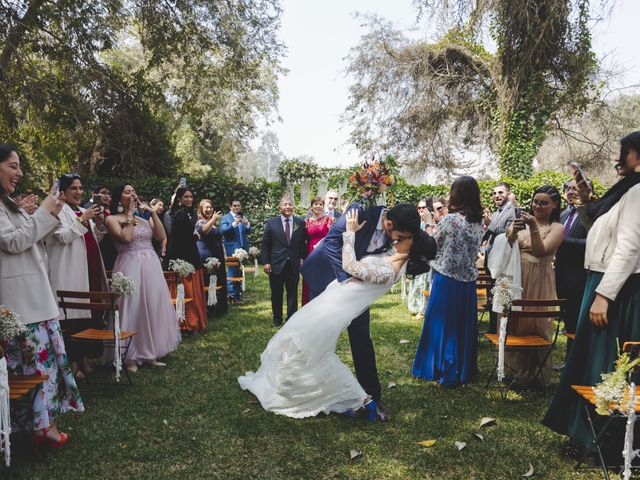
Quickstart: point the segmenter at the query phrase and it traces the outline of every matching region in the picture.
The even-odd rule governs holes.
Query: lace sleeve
[[[344,271],[348,273],[354,277],[366,282],[378,284],[393,284],[395,280],[395,272],[392,267],[386,256],[370,256],[360,261],[357,260],[354,248],[355,236],[355,232],[343,232],[343,239],[342,259]]]

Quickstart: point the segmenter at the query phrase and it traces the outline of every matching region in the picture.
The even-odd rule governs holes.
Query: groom
[[[366,222],[356,234],[355,243],[355,252],[358,260],[367,255],[382,253],[390,247],[392,242],[411,238],[419,232],[420,218],[414,205],[403,203],[388,209],[382,206],[375,206],[365,210],[360,204],[354,203],[346,210],[357,209],[359,223]],[[342,269],[342,255],[343,239],[342,234],[346,229],[346,215],[342,215],[336,222],[323,240],[311,253],[302,265],[301,272],[310,290],[311,298],[317,297],[334,279],[342,282],[352,277]],[[381,405],[381,387],[377,372],[374,347],[370,335],[370,314],[368,309],[353,320],[348,329],[350,343],[357,379],[367,394],[373,398],[377,405],[377,414],[380,420],[385,421],[389,417]]]

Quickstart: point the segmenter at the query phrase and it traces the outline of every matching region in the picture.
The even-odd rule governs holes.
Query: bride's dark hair
[[[422,230],[420,230],[413,238],[413,242],[409,254],[406,270],[406,275],[409,277],[414,277],[427,272],[430,270],[429,261],[434,259],[436,255],[437,249],[436,243],[434,239]]]

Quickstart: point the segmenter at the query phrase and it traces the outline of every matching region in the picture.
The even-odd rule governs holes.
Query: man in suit
[[[230,212],[223,216],[220,222],[220,232],[222,233],[226,256],[232,256],[235,250],[239,248],[243,249],[247,252],[249,247],[248,236],[252,233],[252,229],[248,220],[242,212],[240,199],[234,198],[230,203]],[[237,303],[241,297],[241,290],[237,282],[227,281],[228,293],[232,303]],[[238,267],[227,267],[227,278],[234,277],[239,277],[241,274]]]
[[[287,321],[298,309],[298,288],[300,267],[307,250],[307,236],[304,219],[293,215],[293,201],[287,197],[283,197],[279,203],[280,215],[267,220],[264,229],[261,246],[263,269],[269,276],[273,320],[272,327],[280,327],[283,322],[283,292],[286,287],[287,311]]]
[[[357,210],[359,224],[366,220],[362,229],[357,232],[355,242],[355,252],[358,260],[367,255],[380,253],[386,250],[395,241],[411,238],[418,233],[420,226],[420,217],[415,207],[410,204],[399,204],[390,209],[380,206],[375,206],[365,210],[360,204],[354,203],[348,208]],[[346,216],[342,215],[323,240],[306,259],[301,269],[304,279],[309,286],[312,299],[319,294],[334,280],[342,282],[351,277],[342,269],[342,255],[343,239],[342,234],[346,229]],[[376,401],[378,417],[384,421],[389,417],[381,405],[381,387],[377,372],[374,347],[370,334],[370,315],[368,309],[353,320],[348,329],[350,344],[357,378],[364,390]]]
[[[564,321],[567,333],[575,333],[585,285],[587,273],[584,266],[587,231],[575,209],[579,199],[579,195],[575,179],[564,183],[564,196],[568,206],[561,214],[560,221],[564,226],[564,236],[563,241],[556,254],[555,265],[555,270],[557,297],[567,299],[566,309]],[[567,354],[571,345],[571,340],[567,340]],[[563,364],[556,366],[558,370],[562,368]]]
[[[499,235],[506,232],[516,216],[516,208],[514,203],[508,200],[511,193],[509,184],[505,182],[499,182],[494,186],[493,199],[496,209],[491,216],[485,233],[483,237],[484,253],[484,260],[485,268],[488,264],[488,260],[495,238]],[[497,315],[490,311],[490,318],[489,333],[497,333]]]
[[[333,218],[334,222],[338,220],[342,214],[341,212],[336,209],[337,203],[338,205],[339,197],[338,192],[333,190],[329,190],[326,194],[325,199],[325,213]]]

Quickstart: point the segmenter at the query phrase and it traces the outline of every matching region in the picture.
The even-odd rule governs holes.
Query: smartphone
[[[569,166],[576,181],[576,183],[578,183],[582,182],[586,184],[586,177],[580,166],[577,162],[572,162]]]
[[[179,186],[184,187],[186,187],[187,183],[187,181],[186,177],[180,177],[179,182]]]
[[[101,194],[94,194],[92,198],[92,204],[95,205],[102,207],[103,199],[103,195]]]
[[[515,217],[516,219],[520,219],[522,215],[522,208],[516,207],[515,208]]]
[[[241,211],[237,212],[236,216],[243,218],[243,213],[244,212]]]
[[[55,182],[55,187],[58,192],[60,191],[60,181],[58,178]]]

